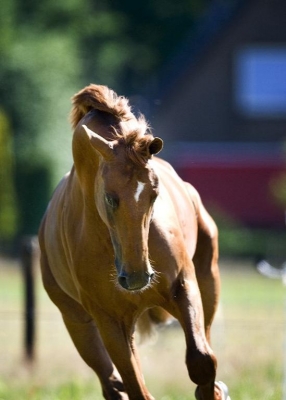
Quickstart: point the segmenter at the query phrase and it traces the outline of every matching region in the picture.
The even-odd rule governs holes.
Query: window
[[[237,52],[235,59],[234,94],[236,107],[240,113],[248,117],[263,118],[277,118],[286,117],[286,47],[256,46],[252,46],[243,49]]]

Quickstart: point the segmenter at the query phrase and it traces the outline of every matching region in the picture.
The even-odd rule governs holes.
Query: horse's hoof
[[[215,386],[221,393],[221,400],[231,400],[231,399],[228,392],[228,388],[224,382],[218,381],[219,382],[215,382]],[[201,396],[199,394],[199,387],[197,387],[195,392],[195,396],[196,400],[201,400]]]
[[[225,383],[224,383],[220,381],[216,382],[215,381],[215,385],[221,392],[221,400],[231,400],[231,399],[228,392],[228,388]]]

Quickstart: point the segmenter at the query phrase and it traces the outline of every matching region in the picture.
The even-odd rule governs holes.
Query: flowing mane
[[[105,86],[101,85],[90,84],[72,97],[72,101],[73,107],[71,113],[71,123],[74,130],[78,123],[90,110],[95,109],[112,114],[119,121],[127,121],[135,118],[134,114],[131,112],[131,108],[129,105],[128,99],[122,96],[118,96],[114,91]]]
[[[128,99],[122,96],[118,96],[114,91],[105,86],[100,85],[90,84],[72,97],[72,109],[70,119],[74,130],[83,117],[92,110],[98,110],[110,114],[115,118],[116,126],[112,126],[112,131],[116,140],[125,145],[127,155],[136,164],[144,165],[153,154],[150,150],[150,144],[154,138],[144,116],[140,115],[138,118],[132,113]]]

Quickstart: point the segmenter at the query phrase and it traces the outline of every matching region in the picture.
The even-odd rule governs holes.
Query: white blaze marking
[[[142,192],[144,188],[145,184],[145,183],[138,181],[138,184],[134,197],[136,201],[137,202],[138,202],[140,195]]]

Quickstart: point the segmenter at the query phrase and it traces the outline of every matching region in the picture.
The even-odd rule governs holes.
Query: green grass
[[[285,307],[286,289],[280,281],[267,279],[259,275],[250,263],[225,260],[222,264],[222,288],[221,305],[217,314],[213,330],[213,341],[212,346],[218,358],[218,379],[225,381],[229,387],[232,400],[280,400],[282,395],[285,322]],[[39,279],[37,283],[37,358],[34,365],[27,365],[23,360],[23,310],[22,306],[23,290],[20,270],[17,262],[8,263],[0,260],[0,400],[101,400],[101,390],[97,379],[77,354],[66,332],[57,309],[52,304],[43,291]],[[181,329],[176,326],[159,330],[157,339],[140,346],[141,361],[148,388],[157,400],[186,400],[194,399],[194,386],[189,380],[184,362],[185,343]]]
[[[15,387],[12,388],[0,381],[0,400],[18,400],[22,399],[41,400],[61,400],[65,399],[82,400],[82,399],[89,400],[93,400],[97,397],[94,392],[94,388],[91,382],[86,382],[82,381],[80,382],[74,381],[76,382],[67,382],[57,386],[58,387],[53,387],[45,385],[40,386],[34,385]]]
[[[225,324],[225,347],[221,355],[222,361],[226,361],[226,366],[221,369],[230,388],[233,399],[254,399],[277,400],[282,398],[283,368],[285,325],[285,307],[286,289],[279,280],[270,280],[258,275],[251,264],[240,266],[239,262],[231,263],[229,268],[224,268],[222,274],[223,287],[222,294],[222,301]]]

